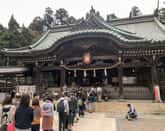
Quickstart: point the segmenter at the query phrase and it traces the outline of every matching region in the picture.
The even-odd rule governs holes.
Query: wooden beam
[[[119,87],[119,93],[120,97],[123,97],[123,79],[122,81],[123,73],[123,68],[121,64],[118,68],[118,73]]]
[[[92,56],[93,61],[94,60],[99,60],[97,59],[101,60],[99,59],[104,60],[117,60],[118,59],[118,55],[113,55],[109,56]],[[65,61],[69,61],[67,62],[71,61],[75,61],[82,60],[82,57],[72,57],[74,58],[69,58]]]

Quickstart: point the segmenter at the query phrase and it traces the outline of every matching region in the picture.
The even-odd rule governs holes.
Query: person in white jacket
[[[126,115],[126,119],[130,120],[137,119],[137,114],[136,110],[132,104],[127,104],[127,106],[129,109]]]

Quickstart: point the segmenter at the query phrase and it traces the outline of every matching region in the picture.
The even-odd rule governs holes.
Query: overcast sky
[[[155,9],[157,4],[157,0],[0,0],[0,23],[7,27],[7,24],[12,14],[13,14],[17,21],[20,25],[25,24],[25,26],[28,26],[35,16],[40,16],[42,17],[44,13],[46,7],[51,7],[54,11],[57,9],[61,8],[65,8],[69,13],[69,15],[71,15],[77,18],[79,18],[84,17],[86,13],[90,10],[92,4],[94,8],[99,11],[101,15],[102,15],[105,19],[107,14],[114,13],[119,17],[128,17],[132,6],[136,6],[135,5],[139,7],[143,14],[152,14],[154,9]],[[160,6],[164,5],[162,4],[164,0],[160,0]]]

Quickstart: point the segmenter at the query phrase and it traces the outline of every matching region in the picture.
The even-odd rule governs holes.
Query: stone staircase
[[[143,100],[141,99],[146,100],[152,100],[153,96],[152,97],[152,92],[150,91],[148,87],[125,87],[124,90],[124,98],[127,99],[139,99]]]
[[[132,99],[147,100],[152,100],[152,97],[153,99],[152,92],[148,89],[150,88],[145,87],[141,87],[137,86],[135,87],[124,87],[123,90],[123,98],[126,99]],[[110,94],[111,98],[112,99],[116,99],[120,98],[119,95],[117,88],[118,87],[114,87],[107,89],[110,91],[111,95]]]

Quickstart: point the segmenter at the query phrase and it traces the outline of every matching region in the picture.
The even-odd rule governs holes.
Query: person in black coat
[[[33,120],[33,109],[29,106],[30,102],[30,96],[28,94],[24,94],[21,98],[19,107],[17,108],[15,116],[15,131],[19,130],[19,131],[27,129],[25,130],[30,131],[31,131],[32,124],[31,124]]]

